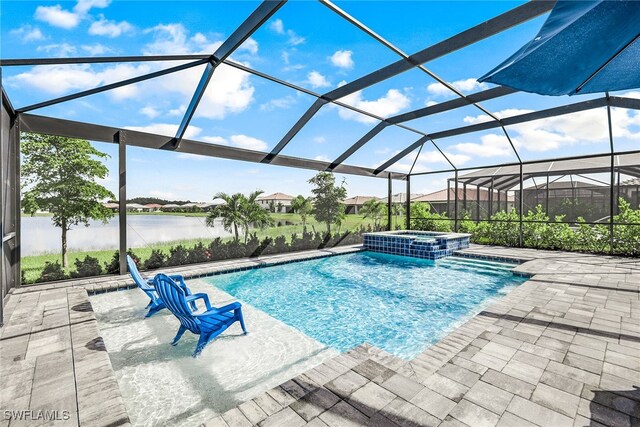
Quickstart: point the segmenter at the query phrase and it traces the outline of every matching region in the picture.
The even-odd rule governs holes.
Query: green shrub
[[[444,232],[452,231],[452,222],[444,213],[440,214],[436,212],[432,212],[429,204],[425,203],[413,203],[411,206],[411,229],[414,230]]]
[[[105,264],[105,270],[106,274],[120,274],[119,255],[119,251],[115,251],[113,256],[110,262]],[[132,258],[136,265],[140,265],[140,259],[130,248],[126,253]]]
[[[61,265],[58,261],[52,262],[45,262],[44,268],[40,276],[35,282],[46,282],[59,280],[63,280],[68,278]]]
[[[144,269],[157,269],[166,266],[167,257],[161,250],[157,249],[153,249],[148,259],[144,261]]]
[[[71,277],[74,278],[97,276],[102,275],[103,270],[98,259],[88,255],[82,260],[76,259],[74,263],[76,267],[76,271],[71,272]]]
[[[182,245],[178,245],[169,249],[170,253],[167,259],[167,266],[177,266],[181,265],[188,264],[189,252],[186,247]]]

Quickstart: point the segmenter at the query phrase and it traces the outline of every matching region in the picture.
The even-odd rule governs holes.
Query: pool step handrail
[[[166,308],[164,303],[161,298],[157,295],[154,284],[154,278],[146,278],[141,275],[134,260],[128,255],[126,257],[129,272],[137,286],[143,291],[145,292],[150,299],[150,303],[145,307],[149,309],[145,317],[149,317],[155,314],[164,308]],[[186,293],[190,296],[191,292],[186,285],[184,278],[180,275],[171,275],[170,277],[185,289]]]
[[[237,321],[245,334],[247,333],[243,317],[241,305],[238,301],[219,308],[212,307],[207,294],[203,293],[197,293],[188,297],[185,289],[165,274],[157,274],[154,279],[155,288],[167,307],[180,322],[180,327],[171,345],[175,346],[187,330],[200,336],[192,357],[198,357],[206,345]],[[196,300],[202,300],[206,308],[205,312],[196,315],[197,310],[194,306]]]

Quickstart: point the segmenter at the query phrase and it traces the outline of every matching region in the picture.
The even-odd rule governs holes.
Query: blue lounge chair
[[[135,263],[131,257],[127,254],[127,263],[129,271],[134,281],[140,289],[144,291],[150,299],[150,301],[146,308],[150,309],[145,317],[149,317],[166,307],[161,299],[157,296],[154,285],[153,278],[144,278],[139,272]],[[191,296],[191,292],[186,285],[182,276],[178,275],[168,276],[182,287],[183,287],[187,296]],[[192,306],[196,307],[194,302],[191,302]]]
[[[154,280],[155,288],[167,308],[180,320],[181,326],[171,344],[175,346],[187,329],[200,337],[192,357],[198,357],[206,345],[236,321],[240,322],[243,332],[247,333],[245,326],[240,302],[235,302],[219,308],[211,307],[207,294],[201,293],[193,294],[192,301],[203,299],[207,310],[200,314],[195,314],[195,309],[189,304],[190,300],[183,287],[173,281],[169,276],[162,274],[157,274]]]

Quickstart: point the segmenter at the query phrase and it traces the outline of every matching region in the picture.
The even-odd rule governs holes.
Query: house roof
[[[268,195],[261,195],[257,197],[257,200],[266,200],[283,201],[281,200],[289,201],[294,199],[294,197],[283,193],[278,192]]]
[[[149,208],[155,209],[162,208],[163,205],[157,204],[145,204],[147,205],[143,205]]]
[[[412,202],[445,202],[448,200],[447,195],[447,189],[444,189],[414,198],[412,198]],[[477,190],[474,188],[467,188],[466,193],[466,197],[467,201],[473,201],[477,200],[478,196]],[[486,189],[482,188],[480,190],[480,201],[488,201],[490,192]],[[460,188],[458,190],[458,200],[464,200],[465,194],[464,189]],[[449,191],[449,200],[453,201],[455,198],[455,189],[451,188]],[[513,195],[509,195],[507,201],[514,201],[515,199]],[[497,192],[494,192],[494,201],[497,201]],[[504,195],[501,193],[501,200],[504,200]]]
[[[366,202],[370,200],[378,200],[380,199],[374,196],[354,196],[349,198],[345,199],[343,203],[346,205],[353,206],[351,205],[359,206],[363,205]]]
[[[119,204],[117,203],[103,203],[103,206],[106,208],[112,209],[115,208],[119,208]]]

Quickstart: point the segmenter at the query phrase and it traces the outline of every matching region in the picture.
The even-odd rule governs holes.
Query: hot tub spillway
[[[371,251],[433,260],[442,258],[453,254],[454,251],[469,247],[470,234],[451,233],[421,232],[408,230],[400,232],[396,231],[388,232],[364,233],[364,248]]]

